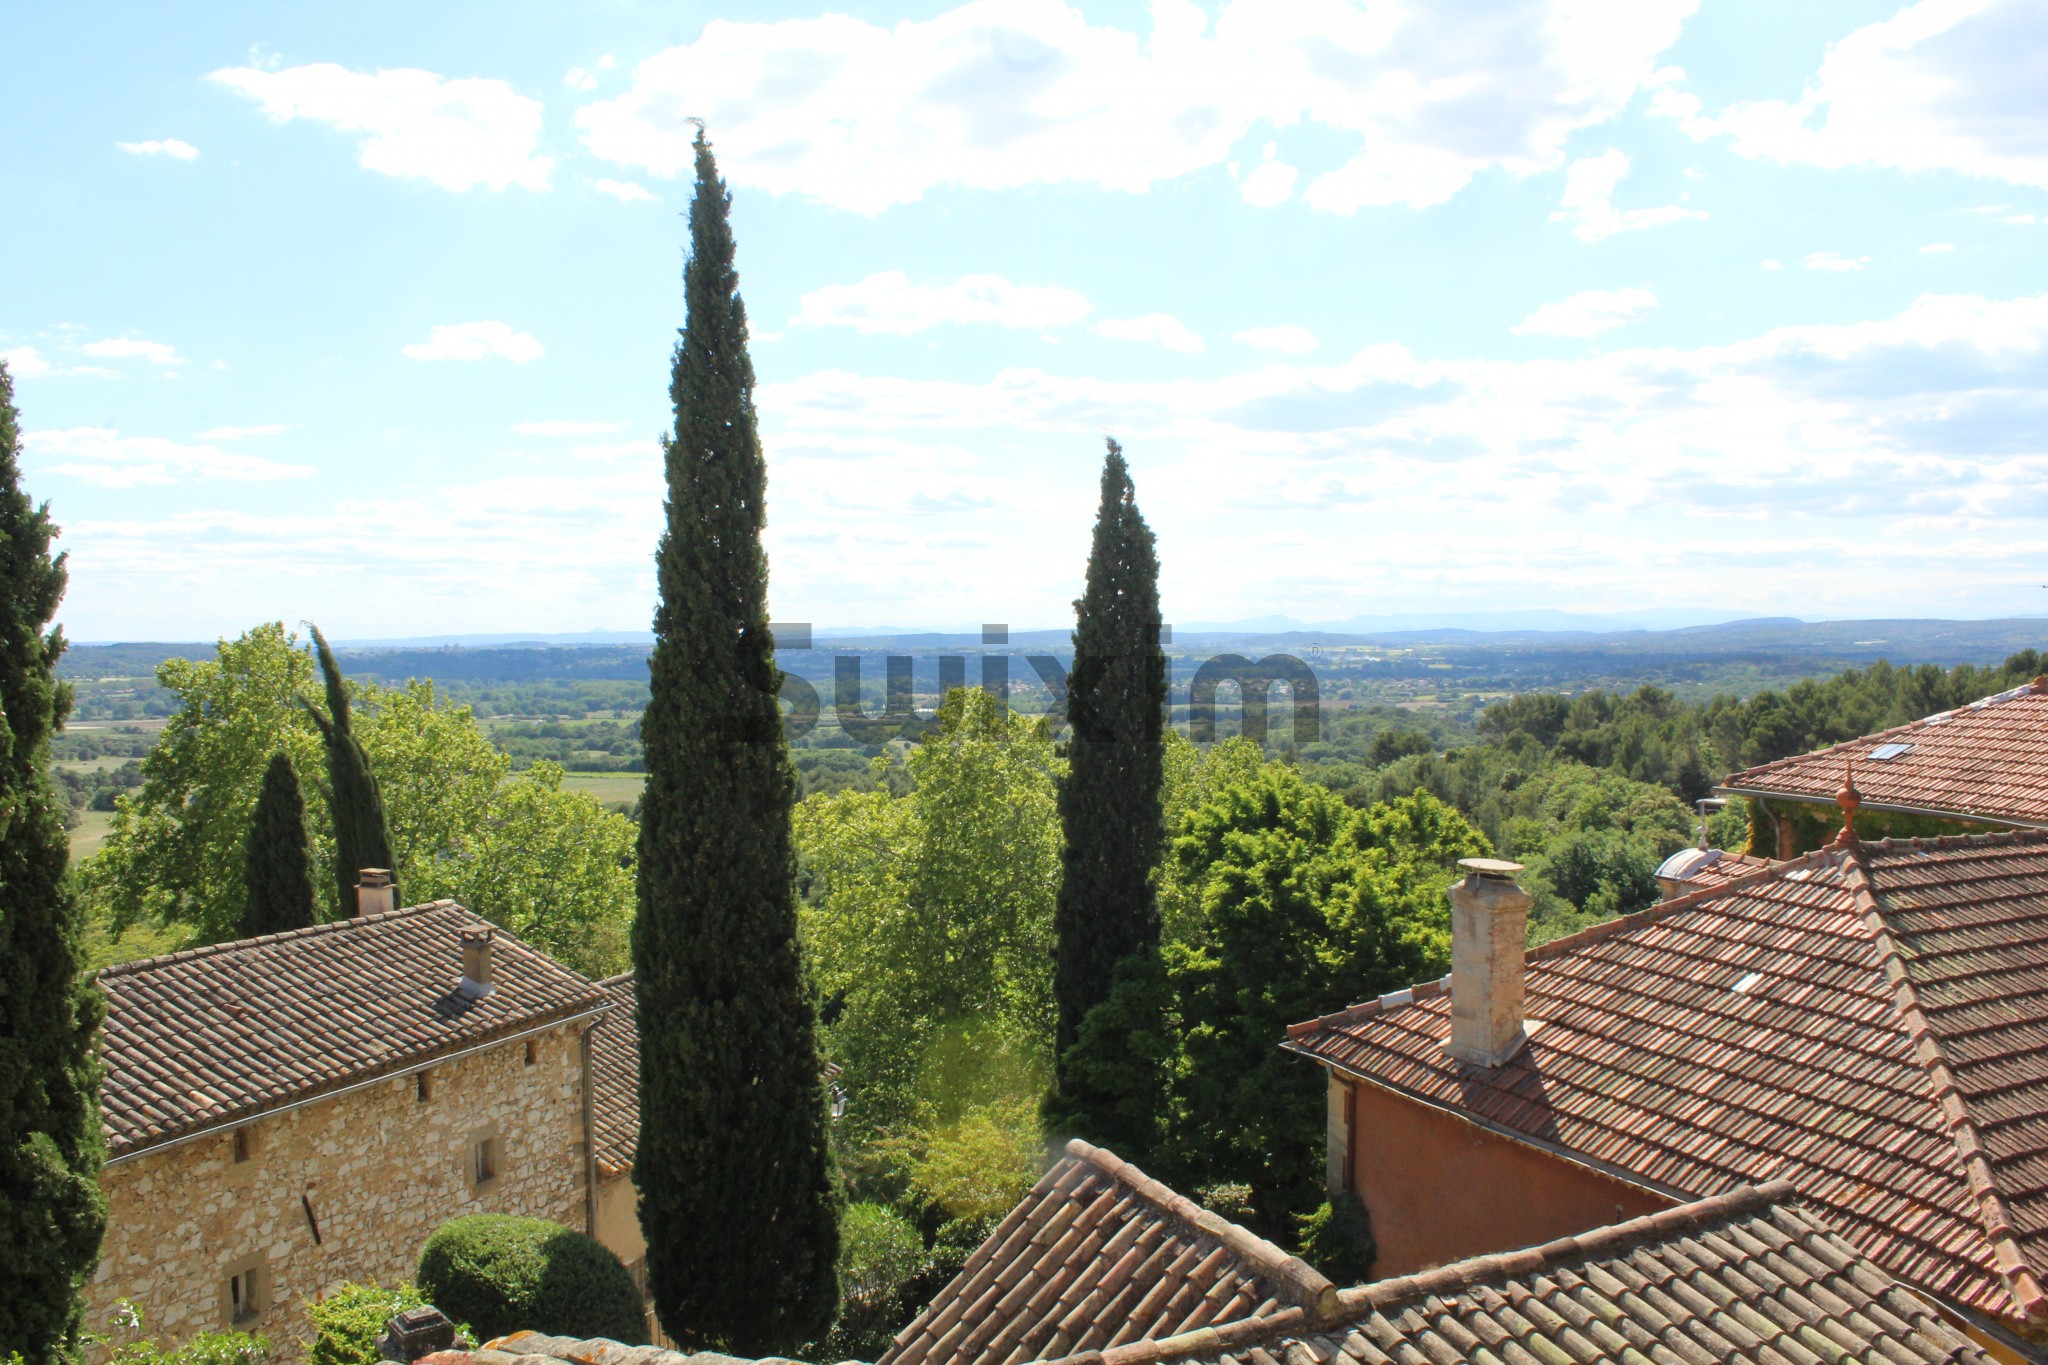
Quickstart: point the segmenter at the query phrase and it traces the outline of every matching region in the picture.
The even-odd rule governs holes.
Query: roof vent
[[[469,999],[479,999],[490,995],[494,990],[492,944],[494,929],[488,925],[461,928],[458,933],[462,956],[462,978],[458,985],[458,992]]]

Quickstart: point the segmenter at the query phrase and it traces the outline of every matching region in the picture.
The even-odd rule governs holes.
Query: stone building
[[[421,1245],[437,1225],[461,1213],[498,1212],[545,1217],[581,1229],[594,1228],[597,1184],[591,1145],[591,1034],[610,1006],[594,984],[448,900],[114,966],[97,978],[109,1005],[103,1045],[109,1220],[100,1269],[89,1289],[89,1328],[106,1333],[121,1299],[142,1308],[149,1334],[168,1346],[210,1329],[259,1330],[285,1349],[306,1331],[305,1303],[341,1282],[409,1280]]]

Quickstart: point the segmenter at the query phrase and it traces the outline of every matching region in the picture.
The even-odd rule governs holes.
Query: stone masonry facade
[[[439,1224],[462,1214],[488,1212],[544,1217],[581,1230],[587,1221],[582,1034],[592,1023],[584,1018],[375,1081],[362,1089],[247,1122],[243,1139],[228,1131],[141,1154],[104,1170],[109,1220],[100,1269],[89,1289],[88,1327],[118,1343],[129,1336],[113,1324],[120,1300],[141,1308],[147,1335],[168,1346],[204,1331],[232,1329],[263,1333],[287,1359],[310,1334],[306,1305],[345,1281],[391,1284],[411,1279],[421,1245]],[[231,1300],[236,1290],[254,1299],[238,1321]],[[490,1142],[483,1155],[492,1175],[478,1181],[479,1145]]]

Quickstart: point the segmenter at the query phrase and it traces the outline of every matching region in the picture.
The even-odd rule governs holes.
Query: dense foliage
[[[737,289],[728,195],[700,129],[685,281],[687,315],[671,373],[676,430],[663,441],[669,504],[657,561],[659,596],[643,735],[648,776],[641,804],[634,957],[640,1038],[640,1138],[635,1170],[650,1286],[662,1325],[677,1340],[752,1357],[790,1349],[824,1331],[837,1305],[837,1212],[815,1020],[798,943],[791,819],[797,789],[776,699],[780,681],[767,619],[767,561],[761,545],[766,475],[755,423],[745,310]]]
[[[437,1228],[422,1249],[416,1275],[419,1294],[453,1320],[466,1324],[481,1342],[522,1330],[581,1339],[602,1337],[628,1344],[641,1344],[647,1336],[644,1311],[631,1275],[612,1252],[588,1235],[546,1220],[498,1214],[474,1214],[453,1219]]]
[[[317,627],[310,628],[322,675],[327,709],[325,715],[303,696],[298,700],[321,732],[329,778],[329,811],[335,842],[333,867],[337,886],[337,902],[343,915],[356,914],[355,891],[361,872],[370,868],[394,871],[396,862],[382,794],[367,753],[353,731],[349,689],[329,647]]]
[[[391,1318],[404,1311],[426,1305],[427,1299],[410,1283],[389,1287],[372,1284],[346,1283],[327,1291],[306,1308],[314,1334],[307,1365],[378,1365],[382,1357],[380,1342]]]
[[[50,624],[67,583],[63,557],[49,554],[56,528],[20,487],[20,440],[10,374],[0,361],[0,1358],[17,1353],[32,1365],[75,1357],[80,1347],[83,1285],[96,1267],[106,1214],[98,1180],[103,1154],[98,1098],[97,1032],[104,1008],[100,993],[82,973],[80,909],[65,883],[68,849],[59,800],[49,776],[49,744],[68,712],[69,692],[53,675],[65,640]]]
[[[272,1346],[264,1336],[233,1332],[201,1332],[176,1347],[163,1347],[148,1338],[115,1348],[108,1357],[108,1365],[267,1365],[273,1358]]]
[[[1135,503],[1135,492],[1120,447],[1111,439],[1102,475],[1100,502],[1073,639],[1073,662],[1068,678],[1069,770],[1058,791],[1065,855],[1055,920],[1054,997],[1057,1005],[1056,1060],[1075,1044],[1085,1014],[1108,995],[1117,963],[1158,943],[1159,923],[1153,876],[1162,844],[1162,736],[1167,687],[1158,590],[1158,562],[1154,536]],[[1062,1061],[1056,1061],[1056,1110],[1079,1117],[1088,1114],[1099,1100],[1076,1086]]]
[[[876,1360],[888,1349],[897,1330],[914,1314],[918,1305],[907,1301],[906,1290],[918,1282],[932,1260],[917,1226],[905,1216],[887,1205],[861,1202],[848,1205],[842,1214],[839,1271],[841,1298],[839,1313],[824,1341],[800,1353],[801,1359],[825,1361]]]
[[[244,862],[246,896],[240,933],[243,938],[275,933],[313,925],[316,905],[306,837],[304,801],[289,757],[281,751],[273,755],[266,768],[251,821]]]
[[[1423,792],[1357,812],[1292,769],[1273,764],[1223,786],[1184,816],[1172,845],[1172,868],[1193,902],[1157,954],[1128,961],[1111,996],[1085,1023],[1072,1063],[1094,1089],[1115,1099],[1098,1130],[1082,1134],[1129,1156],[1179,1189],[1233,1182],[1251,1187],[1250,1221],[1273,1237],[1292,1241],[1295,1219],[1321,1202],[1322,1075],[1274,1046],[1289,1024],[1442,972],[1449,957],[1448,888],[1457,858],[1489,853],[1487,841],[1454,810]]]
[[[561,790],[561,771],[541,764],[515,777],[466,709],[443,705],[431,683],[413,682],[398,690],[351,682],[353,727],[383,791],[396,857],[395,873],[411,899],[450,897],[590,976],[622,970],[632,909],[633,825],[580,794]],[[314,696],[313,662],[281,624],[271,623],[219,644],[213,660],[170,659],[162,667],[162,683],[181,703],[146,760],[142,789],[120,799],[104,850],[80,867],[79,884],[97,919],[117,931],[134,926],[180,925],[203,943],[238,935],[248,901],[244,856],[262,780],[272,755],[282,750],[300,773],[321,771],[322,741],[300,699]],[[316,866],[331,866],[334,845],[328,792],[317,783],[303,788],[310,853]],[[317,880],[322,921],[354,910],[331,878]]]

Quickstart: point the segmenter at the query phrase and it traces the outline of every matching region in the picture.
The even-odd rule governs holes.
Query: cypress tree
[[[70,709],[70,693],[53,675],[65,641],[50,623],[66,585],[65,557],[48,552],[57,528],[20,488],[18,428],[10,374],[0,361],[0,1359],[17,1352],[31,1365],[77,1358],[83,1321],[82,1287],[97,1264],[106,1211],[97,1179],[102,1160],[97,1031],[105,1006],[96,985],[82,975],[81,912],[63,884],[69,846],[49,772],[49,741]]]
[[[1055,913],[1054,991],[1057,1005],[1058,1109],[1066,1121],[1085,1124],[1088,1105],[1063,1063],[1088,1011],[1108,997],[1117,963],[1156,944],[1160,930],[1152,875],[1162,848],[1163,721],[1167,689],[1157,582],[1158,564],[1154,537],[1135,503],[1134,489],[1120,446],[1109,440],[1083,597],[1077,601],[1073,664],[1068,680],[1069,770],[1058,795],[1065,842],[1063,877]]]
[[[310,926],[315,920],[314,890],[306,838],[304,804],[297,778],[288,756],[282,751],[275,753],[267,766],[254,812],[245,854],[244,875],[247,896],[240,930],[245,938]]]
[[[303,703],[322,733],[331,788],[330,805],[336,840],[336,874],[339,913],[345,917],[357,913],[356,886],[363,868],[392,869],[396,896],[396,867],[381,793],[362,746],[352,733],[350,705],[345,680],[324,637],[316,626],[310,627],[323,676],[328,712],[325,716],[309,702]]]
[[[766,476],[756,429],[745,310],[737,289],[728,195],[700,127],[685,279],[686,322],[672,360],[673,436],[664,438],[668,518],[657,556],[659,599],[643,732],[647,777],[641,811],[633,949],[641,1051],[641,1126],[635,1172],[653,1301],[667,1331],[681,1342],[751,1356],[786,1352],[822,1333],[837,1306],[837,1212],[814,1014],[798,950],[791,823],[797,785],[776,703],[780,678],[766,616],[767,564],[761,544]]]

